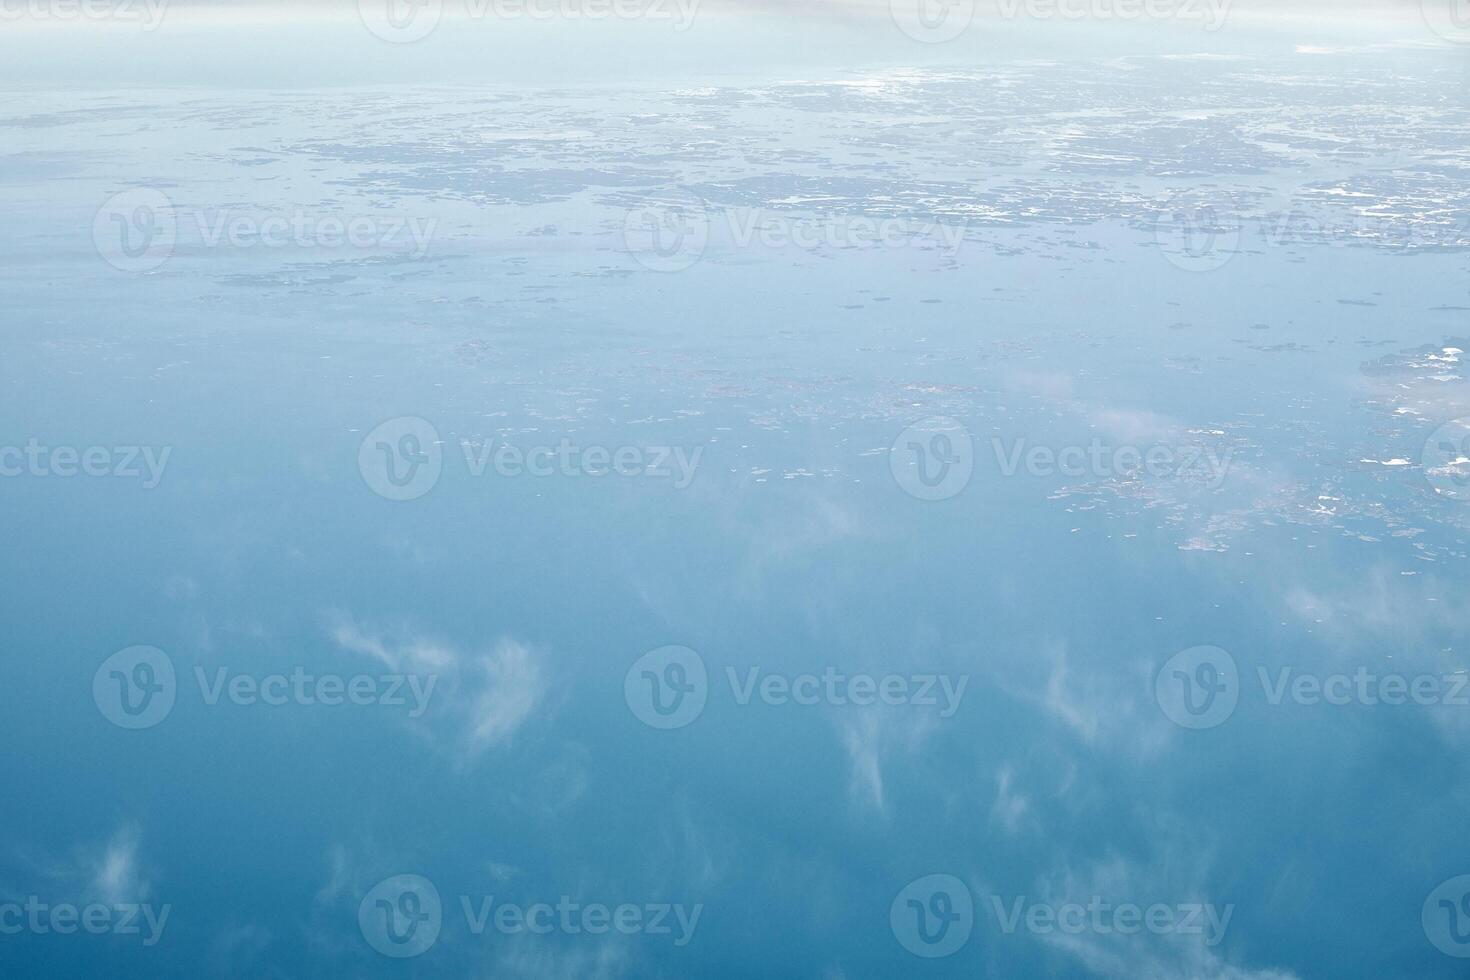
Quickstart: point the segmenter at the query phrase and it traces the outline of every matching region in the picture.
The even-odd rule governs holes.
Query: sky
[[[587,20],[477,17],[469,0],[434,0],[447,28],[412,44],[385,43],[365,30],[358,3],[332,1],[292,4],[190,0],[109,0],[101,9],[121,11],[117,17],[78,18],[59,0],[7,0],[6,11],[42,10],[44,16],[14,16],[4,22],[0,82],[12,85],[311,87],[416,82],[455,84],[575,81],[648,81],[851,69],[852,65],[960,64],[991,57],[1071,57],[1145,52],[1218,52],[1276,50],[1291,46],[1377,43],[1444,44],[1427,28],[1419,3],[1273,3],[1266,0],[1193,0],[1194,17],[1125,21],[1109,18],[1067,19],[1044,5],[1008,15],[998,2],[955,9],[974,12],[966,31],[941,43],[920,43],[897,29],[888,4],[874,2],[744,3],[721,0],[660,0],[656,8],[668,16]],[[389,0],[373,0],[361,9],[373,12]],[[139,24],[167,24],[167,31],[139,29]],[[1103,0],[1088,0],[1106,12],[1113,8]],[[39,32],[47,39],[44,49],[33,43]]]

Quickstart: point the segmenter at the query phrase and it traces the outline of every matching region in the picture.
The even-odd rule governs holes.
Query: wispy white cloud
[[[1013,768],[1009,765],[1004,765],[996,772],[996,796],[991,811],[991,820],[1010,834],[1017,833],[1030,809],[1029,800],[1014,787],[1015,775]]]
[[[1037,881],[1038,900],[1054,904],[1073,902],[1086,905],[1096,897],[1113,906],[1130,903],[1144,907],[1159,904],[1174,907],[1195,905],[1211,907],[1192,927],[1199,932],[1181,930],[1124,934],[1117,931],[1047,932],[1037,938],[1076,959],[1091,976],[1116,980],[1176,980],[1193,977],[1202,980],[1296,980],[1295,974],[1275,968],[1253,968],[1232,961],[1226,954],[1229,924],[1234,916],[1234,907],[1210,894],[1207,883],[1212,851],[1200,843],[1166,831],[1153,860],[1147,863],[1112,857],[1079,867],[1066,867]]]
[[[884,768],[886,764],[913,756],[938,727],[937,715],[927,712],[886,710],[876,707],[855,713],[845,709],[839,725],[849,764],[849,798],[858,809],[887,815]]]
[[[490,747],[509,742],[542,701],[545,691],[545,682],[540,665],[528,648],[514,641],[502,639],[493,652],[477,657],[477,666],[484,682],[473,702],[470,737],[474,747]]]
[[[433,702],[413,726],[438,744],[455,752],[459,763],[470,762],[482,752],[509,744],[539,712],[548,709],[549,680],[543,658],[530,647],[510,638],[500,638],[486,653],[468,654],[440,641],[402,628],[392,631],[375,630],[362,624],[343,612],[328,612],[329,633],[342,650],[372,659],[392,671],[434,676]]]

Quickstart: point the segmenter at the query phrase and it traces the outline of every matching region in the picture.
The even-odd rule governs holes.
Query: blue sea
[[[1181,0],[904,0],[787,5],[656,0],[384,0],[292,6],[176,0],[0,0],[0,517],[6,633],[0,680],[0,977],[111,980],[453,978],[1085,978],[1215,980],[1463,978],[1470,969],[1470,680],[1464,610],[1470,526],[1470,19],[1459,0],[1356,6]]]

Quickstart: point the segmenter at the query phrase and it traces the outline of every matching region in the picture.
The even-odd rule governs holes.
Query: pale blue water
[[[1236,60],[1160,57],[1157,37],[1135,50],[949,57],[925,45],[840,66],[779,47],[764,70],[548,79],[246,89],[171,67],[169,81],[15,78],[0,114],[0,305],[8,653],[0,662],[0,973],[17,977],[1358,977],[1463,976],[1467,875],[1463,595],[1469,515],[1456,419],[1470,416],[1466,50],[1449,44],[1295,53],[1299,37],[1236,36]],[[1284,682],[1357,674],[1422,680],[1425,704],[1272,694]],[[292,674],[363,680],[366,704],[324,704],[292,690]],[[97,935],[29,918],[31,900],[101,910]],[[273,674],[284,704],[250,703]]]

